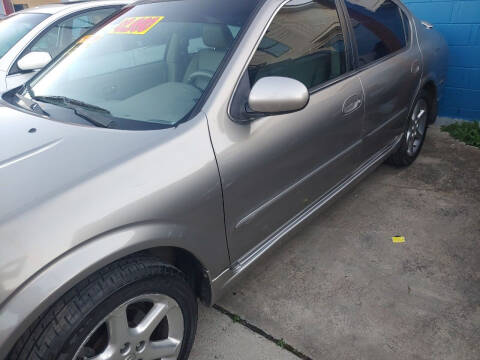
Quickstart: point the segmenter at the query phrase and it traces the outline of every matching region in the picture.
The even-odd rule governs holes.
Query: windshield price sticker
[[[149,31],[157,24],[164,19],[164,16],[147,16],[143,17],[133,17],[124,19],[112,29],[111,34],[120,34],[143,35]]]

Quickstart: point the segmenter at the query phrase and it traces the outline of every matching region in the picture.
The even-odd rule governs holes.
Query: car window
[[[82,37],[31,82],[31,94],[42,98],[60,96],[90,104],[103,109],[102,116],[110,116],[114,127],[122,129],[140,129],[173,126],[189,117],[190,113],[208,87],[229,51],[233,47],[239,31],[257,4],[256,0],[243,0],[239,2],[223,2],[216,0],[198,0],[194,1],[178,0],[163,2],[144,2],[122,9],[119,14],[111,18],[101,27]]]
[[[86,12],[80,14],[59,22],[53,26],[45,33],[37,39],[34,45],[30,49],[30,51],[41,52],[48,52],[53,59],[69,45],[94,26],[117,10],[117,8],[105,8]]]
[[[350,19],[354,32],[358,49],[359,65],[362,66],[395,52],[406,46],[406,37],[400,10],[396,4],[389,0],[381,2],[353,2],[347,0],[346,3]]]
[[[50,15],[45,14],[15,14],[2,20],[0,23],[0,58],[4,56],[13,46],[31,30]]]
[[[269,27],[256,52],[249,66],[248,71],[251,84],[255,83],[258,79],[268,76],[282,76],[292,78],[301,81],[308,89],[317,86],[346,72],[346,59],[344,39],[337,11],[333,0],[323,0],[315,1],[295,0],[288,3],[280,10]]]

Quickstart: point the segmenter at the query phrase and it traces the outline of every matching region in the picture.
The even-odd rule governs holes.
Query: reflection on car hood
[[[0,246],[3,250],[0,257],[0,311],[7,298],[26,281],[41,269],[67,252],[85,242],[121,228],[134,227],[146,222],[192,224],[191,219],[198,219],[198,226],[204,227],[207,221],[198,213],[210,204],[218,212],[216,216],[204,215],[208,220],[222,224],[220,186],[205,115],[201,113],[179,126],[159,130],[143,131],[118,130],[70,124],[46,119],[36,115],[0,105]]]
[[[8,107],[0,107],[0,187],[1,191],[0,224],[35,205],[47,200],[93,176],[159,143],[161,138],[156,131],[124,131],[69,124],[53,121],[15,110]]]

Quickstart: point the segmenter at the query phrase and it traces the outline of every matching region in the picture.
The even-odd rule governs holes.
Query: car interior
[[[110,49],[103,49],[102,54],[91,61],[80,71],[76,68],[68,70],[71,82],[65,86],[78,88],[75,98],[87,102],[93,98],[117,117],[130,118],[131,108],[135,107],[135,116],[137,120],[160,122],[175,122],[187,115],[204,91],[234,40],[233,31],[239,31],[236,27],[223,24],[193,23],[165,23],[158,25],[157,36],[131,38],[127,43],[120,35],[106,44]],[[165,111],[159,120],[158,108]],[[84,89],[82,94],[78,94],[79,89]],[[153,108],[151,104],[159,105]]]

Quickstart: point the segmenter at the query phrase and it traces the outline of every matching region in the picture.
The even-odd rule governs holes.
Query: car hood
[[[1,191],[0,218],[0,225],[4,222],[77,185],[101,172],[143,152],[156,145],[167,135],[169,128],[160,135],[156,131],[130,131],[107,129],[59,122],[47,119],[6,107],[0,107],[0,187]]]
[[[221,212],[221,194],[217,170],[205,116],[202,112],[188,121],[175,127],[158,130],[138,131],[116,130],[58,122],[0,105],[0,248],[0,304],[38,271],[67,252],[85,242],[120,229],[131,228],[143,223],[168,224],[190,224],[193,232],[199,233],[206,223],[223,220],[221,213],[206,218],[202,208],[211,206],[216,212]],[[223,227],[216,223],[215,228],[220,229],[223,237]]]

